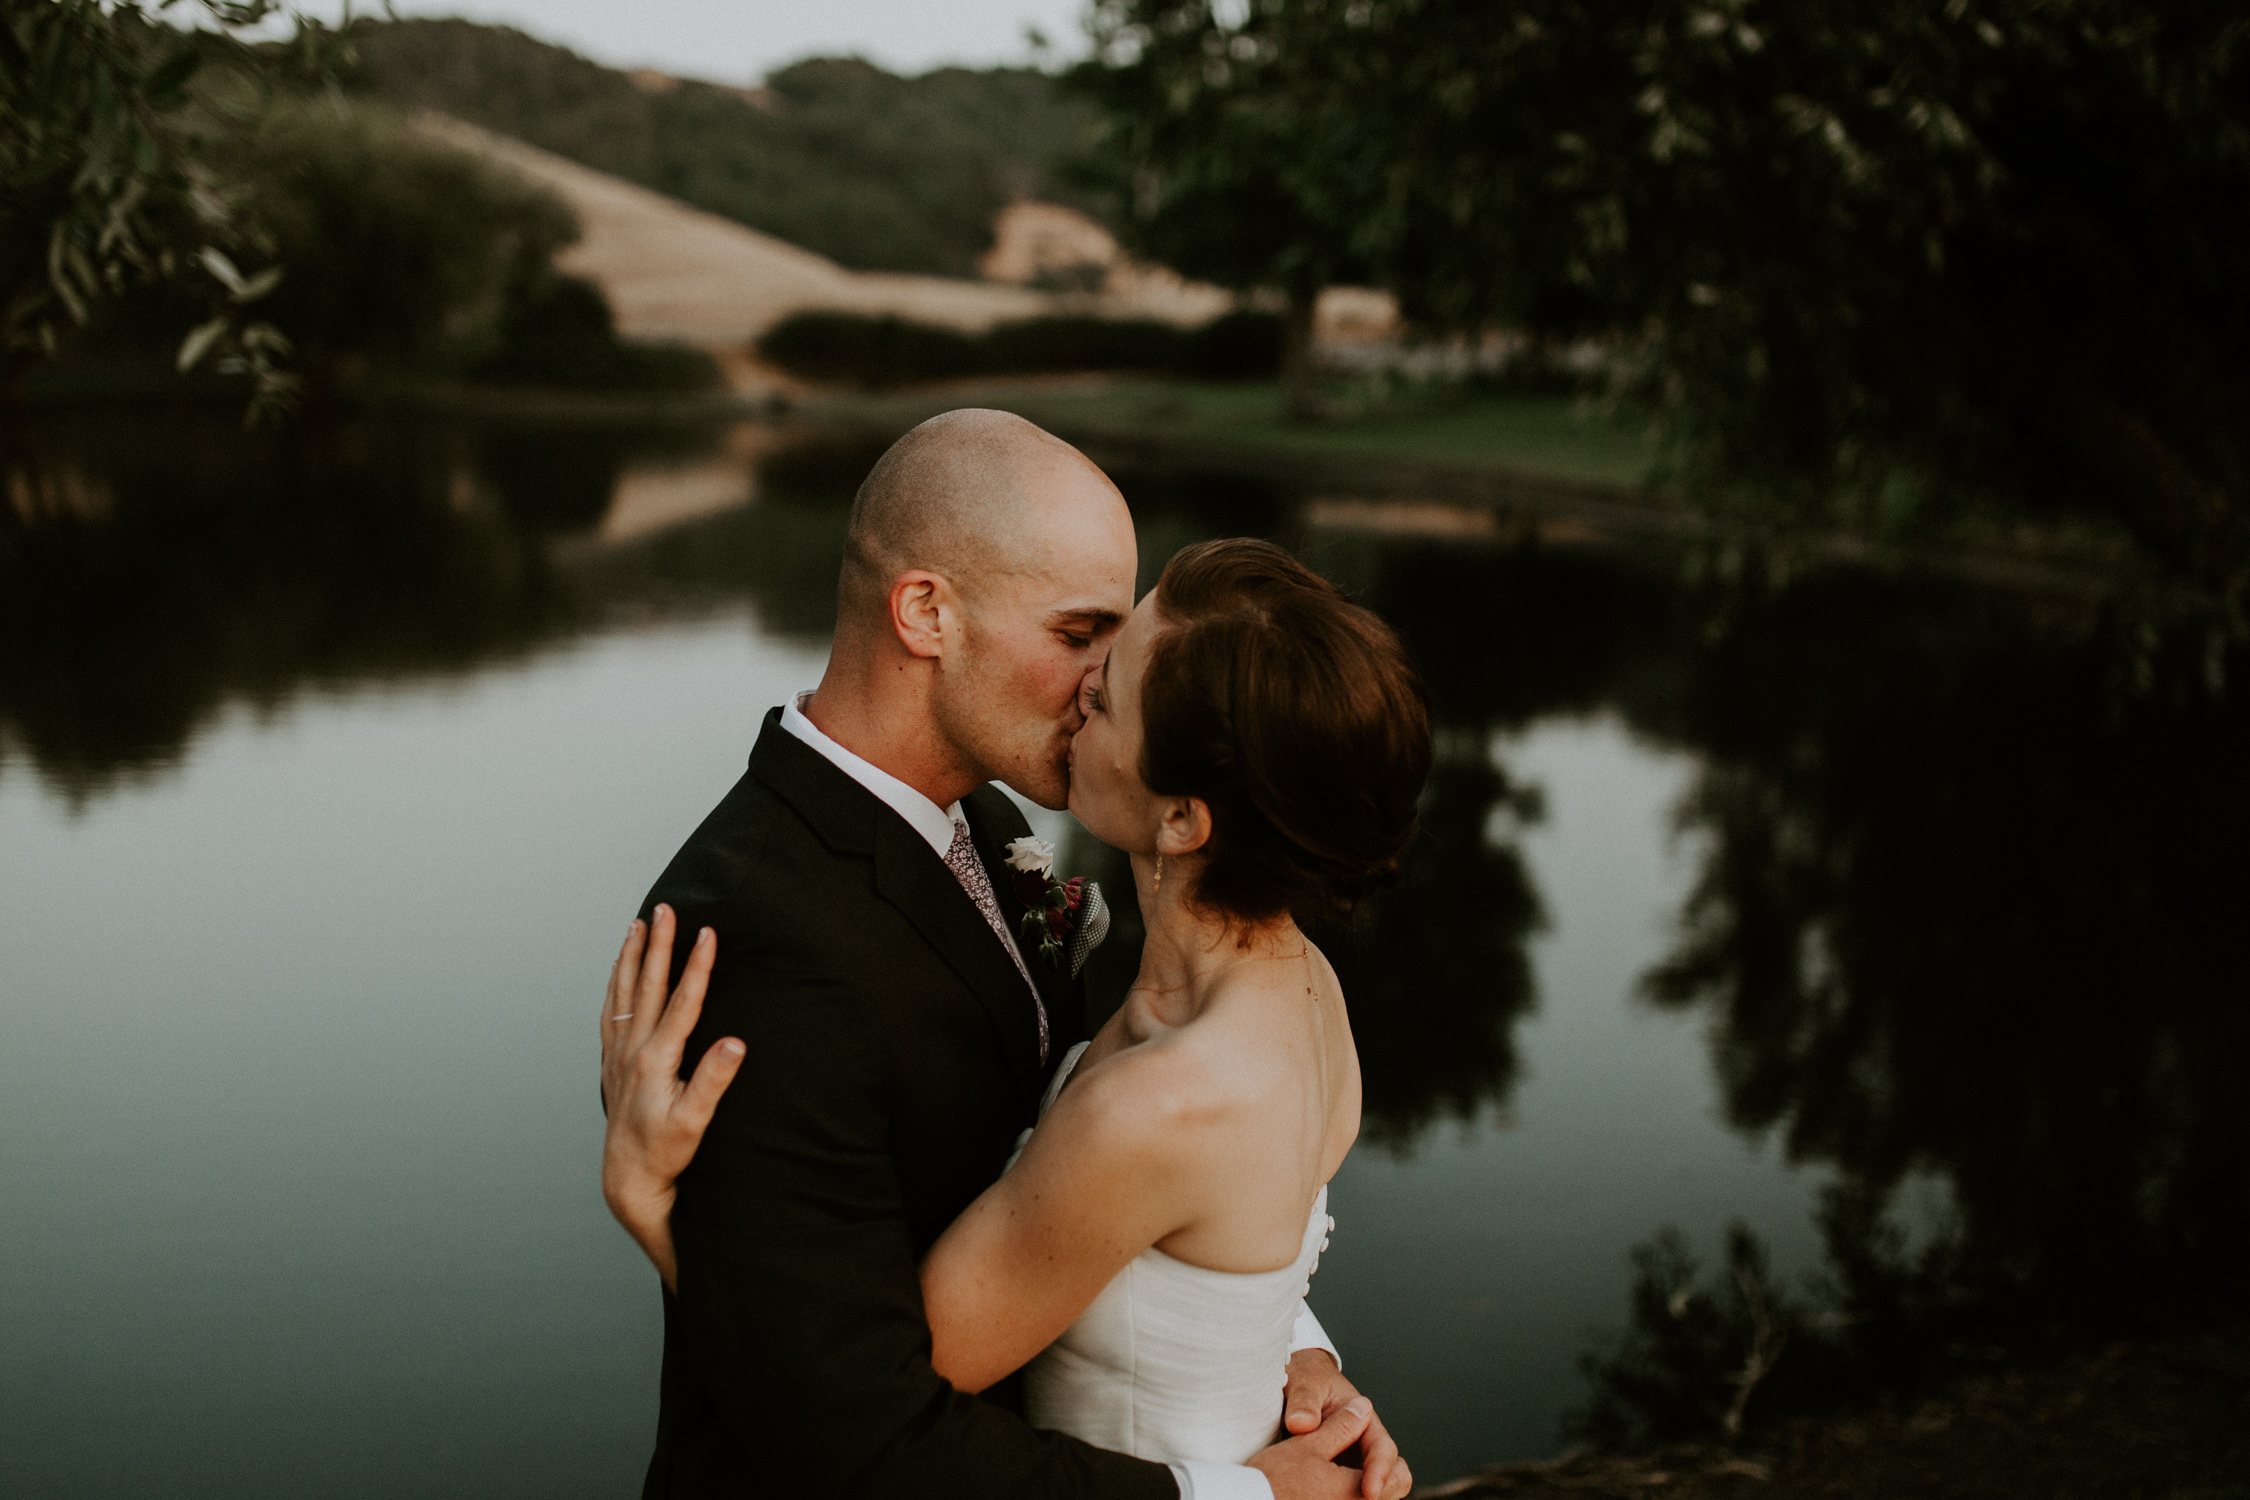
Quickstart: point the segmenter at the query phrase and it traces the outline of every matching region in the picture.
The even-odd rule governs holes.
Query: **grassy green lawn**
[[[1122,379],[978,383],[885,394],[826,395],[806,402],[807,416],[900,428],[953,406],[980,405],[1010,410],[1068,437],[1174,440],[1199,450],[1307,458],[1428,463],[1621,487],[1635,485],[1645,476],[1654,452],[1649,439],[1574,398],[1452,393],[1443,396],[1393,399],[1321,424],[1294,423],[1285,418],[1280,387],[1274,382],[1207,383]]]

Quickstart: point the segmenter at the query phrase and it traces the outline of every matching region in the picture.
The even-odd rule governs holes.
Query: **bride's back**
[[[1121,1099],[1146,1131],[1151,1113],[1168,1116],[1167,1131],[1191,1144],[1171,1153],[1166,1195],[1186,1222],[1133,1257],[1025,1371],[1026,1416],[1113,1450],[1164,1461],[1244,1462],[1277,1436],[1282,1376],[1302,1305],[1331,1229],[1326,1185],[1357,1135],[1360,1099],[1358,1068],[1340,991],[1324,958],[1289,925],[1265,937],[1295,941],[1294,951],[1250,953],[1211,975],[1198,994],[1168,997],[1138,991],[1093,1041],[1065,1059],[1047,1103],[1058,1116],[1115,1109]],[[1087,1170],[1103,1171],[1099,1149],[1088,1152]]]
[[[1348,1154],[1358,1130],[1362,1087],[1344,999],[1331,966],[1291,923],[1282,925],[1255,945],[1278,951],[1244,953],[1191,995],[1165,996],[1136,990],[1079,1061],[1076,1070],[1089,1090],[1128,1095],[1136,1112],[1164,1111],[1193,1143],[1169,1186],[1190,1217],[1155,1247],[1186,1264],[1229,1273],[1259,1273],[1289,1265],[1298,1255],[1308,1207]]]

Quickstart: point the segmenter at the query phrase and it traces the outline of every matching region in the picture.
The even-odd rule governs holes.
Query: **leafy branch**
[[[296,388],[286,337],[252,310],[282,279],[265,238],[244,211],[242,191],[214,164],[214,142],[252,126],[273,98],[277,82],[325,79],[338,57],[335,34],[269,0],[195,0],[202,27],[173,24],[187,0],[0,0],[0,376],[10,397],[19,394],[27,371],[95,319],[101,307],[139,289],[163,284],[183,294],[205,313],[177,351],[181,371],[206,363],[253,379],[252,417],[286,408]],[[285,44],[258,42],[253,33],[286,14],[294,32]]]

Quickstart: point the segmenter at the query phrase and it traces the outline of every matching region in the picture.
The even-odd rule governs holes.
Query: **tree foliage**
[[[291,379],[278,364],[287,347],[272,325],[247,314],[282,278],[278,265],[249,272],[266,248],[240,211],[238,185],[213,168],[208,147],[255,115],[268,81],[281,69],[317,72],[325,55],[324,34],[301,23],[290,47],[254,50],[241,35],[278,14],[276,0],[202,0],[202,31],[168,25],[166,13],[189,8],[175,0],[0,0],[0,372],[12,389],[32,361],[52,354],[71,330],[89,323],[99,305],[149,285],[169,285],[198,304],[205,314],[178,351],[183,368],[212,356],[255,373],[262,398],[283,395]]]
[[[188,144],[182,167],[190,184],[211,184],[221,225],[270,264],[247,279],[220,252],[198,253],[186,274],[168,274],[161,259],[138,278],[120,273],[104,298],[79,309],[90,325],[69,340],[70,353],[128,368],[166,357],[188,366],[230,340],[264,358],[268,399],[308,384],[316,401],[367,374],[452,377],[553,386],[640,390],[704,388],[717,378],[714,365],[694,350],[623,343],[601,289],[557,270],[553,256],[580,235],[576,218],[555,194],[372,105],[291,92]],[[212,315],[211,301],[256,306],[257,324]],[[179,261],[178,237],[210,226],[171,223],[173,238],[158,253]]]
[[[1978,506],[2039,515],[2094,512],[2120,522],[2177,571],[2237,587],[2250,553],[2250,286],[2250,24],[2235,7],[2119,0],[1638,0],[1599,7],[1582,0],[1103,0],[1095,27],[1142,243],[1163,243],[1170,218],[1207,214],[1264,241],[1273,268],[1345,255],[1364,264],[1428,328],[1510,327],[1610,344],[1623,387],[1669,416],[1691,481],[1819,519],[1888,523]],[[1229,179],[1270,185],[1229,201]]]
[[[1319,292],[1328,285],[1369,276],[1372,185],[1363,175],[1376,159],[1360,148],[1353,115],[1323,102],[1335,85],[1335,63],[1298,39],[1308,14],[1298,9],[1212,6],[1204,0],[1101,0],[1090,13],[1096,55],[1069,75],[1071,88],[1105,106],[1108,127],[1081,167],[1090,179],[1105,182],[1118,201],[1121,238],[1137,253],[1189,275],[1237,290],[1278,289],[1287,307],[1283,361],[1294,408],[1308,416],[1316,409],[1309,390],[1312,322]]]
[[[1072,73],[1071,84],[1111,110],[1106,140],[1115,186],[1127,196],[1126,225],[1137,249],[1187,274],[1236,288],[1322,286],[1366,272],[1368,185],[1356,177],[1368,162],[1351,139],[1356,124],[1348,114],[1320,106],[1334,64],[1292,37],[1302,18],[1296,10],[1257,11],[1232,24],[1203,1],[1106,0],[1093,11],[1096,58]]]

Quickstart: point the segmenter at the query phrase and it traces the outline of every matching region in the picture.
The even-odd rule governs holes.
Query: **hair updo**
[[[1431,762],[1427,711],[1420,682],[1396,637],[1382,621],[1278,547],[1246,538],[1191,545],[1172,557],[1156,587],[1157,635],[1142,684],[1142,780],[1158,795],[1201,798],[1210,809],[1212,828],[1195,900],[1234,919],[1265,920],[1287,913],[1340,918],[1396,875]]]

